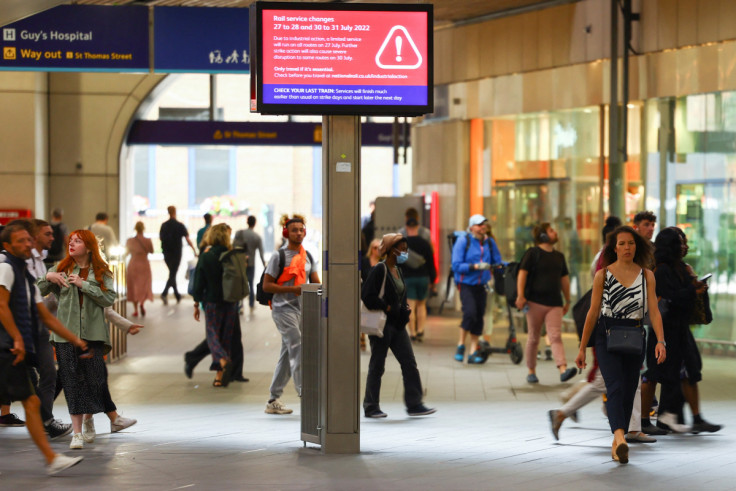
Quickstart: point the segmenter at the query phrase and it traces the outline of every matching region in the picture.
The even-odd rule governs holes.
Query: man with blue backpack
[[[484,320],[488,291],[488,285],[492,278],[491,266],[502,262],[500,253],[493,239],[487,238],[485,233],[487,220],[483,215],[477,214],[470,217],[468,227],[468,233],[459,236],[453,247],[452,256],[452,268],[456,285],[460,294],[463,316],[460,328],[457,350],[455,356],[456,361],[463,362],[465,357],[465,343],[469,332],[471,341],[468,360],[468,364],[481,364],[485,361],[478,349],[478,343],[484,328]]]

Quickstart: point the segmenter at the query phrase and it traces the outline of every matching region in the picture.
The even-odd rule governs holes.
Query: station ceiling
[[[459,22],[496,15],[521,11],[525,9],[540,8],[566,3],[570,3],[578,0],[431,0],[434,8],[436,26]],[[209,7],[247,7],[255,0],[72,0],[68,2],[59,2],[65,3],[92,5],[135,5]],[[313,3],[369,3],[364,1],[317,0],[307,0]],[[397,3],[397,0],[370,0],[370,3]],[[406,3],[427,3],[406,1]]]

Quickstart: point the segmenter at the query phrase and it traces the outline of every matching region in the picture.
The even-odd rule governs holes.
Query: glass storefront
[[[697,327],[695,331],[696,338],[736,341],[736,297],[736,250],[733,245],[736,241],[736,92],[722,92],[648,101],[646,110],[648,167],[646,191],[646,203],[660,214],[660,226],[677,225],[687,234],[690,249],[686,260],[700,276],[712,273],[709,292],[715,320],[709,325]]]
[[[571,274],[571,292],[574,300],[590,288],[592,280],[589,273],[590,263],[600,247],[600,235],[602,208],[601,183],[601,153],[603,128],[600,107],[590,107],[575,110],[526,114],[486,121],[484,142],[490,162],[490,192],[485,201],[485,211],[495,224],[493,230],[503,257],[509,260],[519,260],[524,251],[533,244],[531,231],[534,225],[543,222],[550,222],[559,233],[560,242],[556,247],[565,254]]]
[[[675,225],[683,229],[688,238],[690,250],[686,260],[700,276],[713,273],[709,289],[714,317],[712,324],[695,328],[696,338],[736,342],[736,212],[736,91],[651,100],[628,105],[628,153],[624,174],[626,223],[637,211],[648,209],[658,215],[658,228]],[[576,298],[591,287],[590,263],[601,246],[600,232],[603,218],[608,214],[608,120],[607,107],[588,107],[571,110],[543,112],[490,119],[484,122],[484,211],[493,223],[493,232],[505,260],[517,260],[532,243],[531,230],[536,223],[550,222],[561,234],[558,249],[566,255],[571,273],[572,297]]]

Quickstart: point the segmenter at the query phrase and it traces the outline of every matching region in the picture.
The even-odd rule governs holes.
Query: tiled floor
[[[139,419],[138,426],[110,436],[105,418],[97,415],[98,440],[81,451],[86,461],[60,477],[48,478],[43,474],[41,460],[23,428],[1,428],[0,487],[4,489],[276,489],[387,490],[572,489],[736,489],[736,391],[734,358],[705,358],[704,381],[701,385],[703,416],[726,426],[720,433],[663,437],[654,445],[632,445],[630,465],[620,466],[610,461],[610,433],[598,402],[582,408],[580,423],[564,422],[559,443],[553,440],[545,412],[558,405],[558,393],[571,384],[561,384],[552,362],[540,361],[538,386],[525,383],[526,368],[511,363],[507,355],[494,355],[483,367],[460,364],[451,359],[458,321],[454,318],[431,318],[426,342],[415,347],[428,404],[439,409],[432,417],[409,419],[404,412],[400,371],[395,361],[389,360],[383,386],[382,407],[390,416],[384,420],[361,420],[361,455],[323,455],[311,445],[304,449],[299,437],[298,400],[290,384],[283,400],[297,410],[290,416],[265,415],[263,411],[280,341],[267,310],[261,308],[244,325],[245,371],[251,382],[216,390],[203,362],[190,381],[183,376],[182,353],[203,339],[204,327],[191,319],[191,300],[178,305],[151,304],[145,330],[129,340],[129,357],[110,367],[111,392],[122,413]],[[570,361],[576,350],[573,334],[564,335]],[[68,422],[62,397],[56,407],[56,416]],[[493,341],[500,345],[506,330],[498,327]],[[52,444],[57,450],[68,452],[68,440]],[[368,359],[368,353],[362,355],[364,372]]]

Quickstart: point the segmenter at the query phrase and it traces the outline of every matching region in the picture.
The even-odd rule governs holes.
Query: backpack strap
[[[279,271],[277,276],[276,279],[280,278],[282,274],[285,267],[285,253],[284,249],[280,249],[278,250],[279,258]]]

